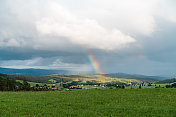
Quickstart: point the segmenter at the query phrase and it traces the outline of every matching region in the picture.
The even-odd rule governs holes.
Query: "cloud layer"
[[[30,2],[27,5],[22,1],[17,0],[12,2],[8,1],[5,7],[9,15],[3,14],[1,18],[8,18],[4,23],[10,23],[10,25],[1,28],[0,32],[1,34],[0,42],[1,46],[10,47],[29,47],[39,49],[53,49],[54,46],[56,50],[57,49],[63,49],[57,47],[63,44],[67,46],[70,44],[75,45],[73,44],[80,46],[84,48],[88,48],[108,50],[120,49],[131,43],[135,43],[135,39],[129,35],[124,33],[118,29],[114,27],[113,29],[109,29],[100,25],[96,20],[87,18],[80,18],[75,15],[71,14],[66,8],[62,7],[58,1],[52,1],[45,0],[44,2],[39,0]],[[25,6],[20,6],[23,5]]]
[[[81,45],[82,47],[100,49],[108,50],[112,50],[121,48],[130,43],[136,42],[135,41],[135,39],[123,33],[117,29],[108,30],[100,25],[98,23],[96,20],[86,19],[80,19],[76,16],[72,15],[62,7],[57,4],[53,3],[52,4],[48,4],[48,8],[53,15],[54,17],[48,15],[37,22],[37,27],[38,31],[42,34],[53,35],[57,36],[59,38],[63,37],[67,39],[72,42],[72,43]]]
[[[120,71],[119,67],[124,70],[130,71],[133,65],[131,63],[147,66],[145,70],[150,69],[155,65],[159,65],[158,69],[163,69],[159,66],[166,65],[172,72],[175,59],[169,59],[176,57],[173,54],[176,49],[174,43],[175,36],[176,12],[176,7],[175,9],[176,2],[173,0],[108,0],[64,0],[12,0],[1,0],[0,3],[0,54],[1,52],[0,61],[1,59],[0,66],[9,66],[14,67],[14,66],[50,68],[64,68],[85,69],[90,70],[90,66],[86,57],[88,53],[94,54],[97,60],[105,71],[112,72],[118,69]],[[134,68],[134,71],[139,71],[139,68]],[[137,61],[142,59],[141,63],[137,63]]]
[[[0,17],[2,21],[0,29],[0,43],[1,47],[26,47],[38,49],[51,50],[57,49],[58,50],[66,50],[63,45],[75,48],[75,46],[79,46],[87,49],[91,48],[92,49],[113,50],[120,49],[126,47],[131,43],[136,43],[136,35],[145,35],[149,36],[155,31],[156,27],[156,17],[161,17],[173,22],[175,22],[176,16],[174,13],[174,9],[172,4],[163,0],[162,1],[156,0],[132,0],[134,1],[126,0],[123,1],[119,0],[102,0],[100,5],[100,1],[96,0],[92,1],[93,0],[83,2],[79,0],[76,0],[78,8],[76,8],[72,5],[73,1],[66,2],[55,0],[52,1],[46,0],[43,1],[39,0],[24,1],[16,0],[13,1],[7,0],[2,2],[1,12],[5,11],[6,13],[1,14]],[[160,13],[160,9],[166,7],[170,9],[163,10],[164,15]],[[84,8],[85,6],[91,8]],[[29,4],[24,4],[27,2]],[[158,4],[160,6],[158,9]]]

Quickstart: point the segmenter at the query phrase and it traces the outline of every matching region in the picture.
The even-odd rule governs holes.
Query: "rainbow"
[[[89,54],[88,57],[89,62],[91,65],[95,72],[95,74],[97,74],[101,80],[104,80],[103,72],[102,71],[99,63],[95,58],[93,54]]]
[[[102,74],[103,73],[100,67],[99,62],[95,59],[94,55],[90,54],[89,53],[88,58],[89,62],[94,70],[96,74]]]

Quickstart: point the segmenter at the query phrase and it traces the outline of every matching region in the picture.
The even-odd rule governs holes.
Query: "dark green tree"
[[[141,89],[141,85],[139,85],[139,89]]]
[[[8,78],[0,77],[0,91],[11,91],[15,90],[16,86],[16,84],[15,80],[12,80]]]
[[[22,90],[29,91],[30,89],[30,85],[25,79],[22,84]]]
[[[39,84],[36,84],[37,89],[39,86]]]

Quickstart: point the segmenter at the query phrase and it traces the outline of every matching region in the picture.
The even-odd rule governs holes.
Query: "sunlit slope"
[[[102,83],[105,82],[114,82],[112,81],[116,82],[120,82],[130,84],[132,82],[141,83],[145,81],[143,80],[130,79],[122,78],[117,78],[107,77],[103,75],[99,74],[93,75],[94,74],[88,75],[82,74],[80,75],[63,75],[65,76],[57,75],[51,75],[50,77],[55,79],[59,78],[64,79],[68,79],[74,81],[79,81],[83,82],[90,81],[94,81]]]
[[[120,82],[128,84],[131,84],[132,82],[137,83],[148,82],[152,82],[156,80],[148,79],[147,81],[147,78],[143,79],[135,79],[135,77],[128,78],[124,77],[124,78],[113,77],[105,75],[99,74],[88,74],[72,75],[56,75],[40,76],[30,76],[18,75],[14,75],[0,74],[0,76],[16,80],[27,80],[28,82],[43,83],[50,83],[52,82],[53,84],[53,80],[57,82],[63,82],[78,81],[85,82],[89,81],[93,81],[101,83],[108,82]]]

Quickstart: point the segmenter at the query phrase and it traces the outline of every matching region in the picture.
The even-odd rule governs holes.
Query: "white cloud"
[[[53,15],[54,13],[54,16],[46,16],[36,23],[38,31],[43,34],[55,35],[59,37],[64,37],[72,42],[72,43],[81,45],[84,47],[90,48],[101,49],[109,50],[118,49],[123,47],[127,44],[135,42],[135,39],[123,33],[117,29],[109,30],[101,26],[97,23],[97,21],[89,19],[81,19],[71,14],[66,10],[58,4],[54,3],[50,4],[48,4],[48,8]]]
[[[68,23],[64,24],[62,22],[52,21],[49,19],[44,19],[37,23],[37,27],[39,31],[43,34],[46,34],[55,35],[59,37],[64,37],[71,41],[71,42],[75,44],[79,44],[83,46],[84,47],[90,48],[101,49],[109,50],[118,49],[123,47],[130,43],[136,42],[135,41],[135,39],[129,36],[124,34],[118,30],[117,29],[109,30],[106,29],[97,24],[97,22],[91,20],[79,21],[79,20],[75,22],[64,21]]]
[[[71,4],[75,4],[71,0],[68,2],[72,2],[70,4],[67,2],[62,2],[63,5],[69,9],[74,13],[79,15],[79,16],[83,18],[87,17],[88,18],[95,19],[102,25],[108,28],[116,28],[124,32],[135,35],[145,35],[149,36],[150,35],[155,31],[156,23],[153,12],[156,7],[157,6],[159,1],[157,0],[100,0],[102,1],[96,0],[87,0],[89,1],[76,0],[77,5],[76,8]]]
[[[160,16],[164,18],[160,11],[161,8],[165,8],[164,13],[169,21],[175,21],[175,7],[165,0],[162,4],[159,0],[122,0],[89,0],[85,1],[79,0],[71,1],[73,0],[64,1],[52,0],[29,0],[31,1],[23,0],[24,1],[18,0],[6,0],[1,8],[0,15],[2,22],[0,26],[0,47],[16,47],[49,50],[79,51],[76,48],[82,47],[85,48],[109,50],[115,50],[123,48],[136,41],[134,37],[137,35],[143,35],[150,36],[155,30],[157,22],[155,17]],[[77,6],[76,7],[72,4],[76,2]]]
[[[5,45],[13,46],[12,41],[13,41],[15,47],[19,46],[22,47],[29,47],[37,49],[46,49],[50,50],[57,49],[62,49],[64,43],[66,47],[69,44],[82,46],[84,48],[88,48],[99,49],[110,50],[119,49],[124,47],[128,44],[135,42],[135,39],[128,35],[115,28],[113,29],[108,29],[100,25],[96,20],[85,18],[80,18],[68,11],[57,2],[55,1],[50,1],[46,0],[45,2],[38,1],[33,2],[35,1],[29,2],[26,6],[23,1],[16,0],[16,2],[6,2],[11,6],[10,9],[14,15],[14,19],[17,24],[10,25],[8,30],[14,34],[8,38],[13,38],[13,40],[7,41]],[[25,39],[26,43],[20,43],[21,36],[26,38],[26,37],[31,39]],[[21,5],[24,4],[24,6],[20,7],[17,5]],[[29,11],[26,15],[25,11]],[[56,38],[52,38],[52,36],[56,36]],[[34,29],[36,25],[37,30]],[[38,35],[37,29],[40,33]],[[46,36],[47,33],[50,36]]]
[[[176,23],[176,7],[175,9],[176,2],[173,0],[158,0],[158,4],[155,8],[155,15],[158,16],[158,17],[166,20],[173,23]]]

